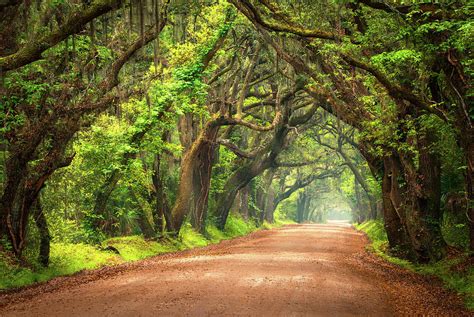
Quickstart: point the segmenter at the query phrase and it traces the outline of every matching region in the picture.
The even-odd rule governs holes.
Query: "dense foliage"
[[[346,219],[361,223],[369,219],[383,219],[389,253],[417,262],[434,262],[446,257],[451,246],[463,252],[474,249],[474,117],[472,84],[474,27],[466,1],[419,2],[415,1],[334,0],[271,1],[267,0],[192,1],[180,0],[96,0],[89,2],[40,0],[35,2],[9,0],[0,5],[0,228],[2,257],[21,265],[47,265],[61,245],[80,244],[81,250],[137,235],[156,244],[175,239],[190,226],[208,239],[229,227],[229,219],[241,218],[257,226],[283,219],[324,222],[329,218]]]

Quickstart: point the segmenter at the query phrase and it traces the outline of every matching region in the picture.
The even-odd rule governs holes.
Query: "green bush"
[[[442,224],[442,233],[445,240],[449,245],[459,248],[464,249],[468,249],[469,243],[469,234],[468,227],[467,223],[459,222],[454,216],[449,214],[450,213],[445,213]]]
[[[247,223],[240,215],[231,214],[228,219],[226,225],[224,232],[229,236],[232,237],[242,236],[250,233],[258,229],[255,223],[251,220],[250,219]]]

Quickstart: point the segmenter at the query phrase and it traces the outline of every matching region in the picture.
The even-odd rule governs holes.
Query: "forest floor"
[[[284,316],[316,315],[321,316],[390,316],[397,315],[466,316],[471,315],[464,308],[461,298],[443,288],[440,281],[432,277],[419,275],[387,262],[365,250],[367,238],[346,224],[331,223],[320,225],[311,224],[287,226],[283,228],[256,232],[244,237],[197,249],[158,256],[145,260],[81,273],[73,276],[58,278],[46,283],[7,293],[0,294],[0,316],[150,316],[229,315]]]

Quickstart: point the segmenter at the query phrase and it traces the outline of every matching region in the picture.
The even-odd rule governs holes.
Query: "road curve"
[[[365,236],[343,223],[296,225],[257,234],[250,238],[182,254],[170,257],[156,258],[139,267],[85,283],[61,288],[6,305],[0,311],[0,316],[229,316],[390,316],[400,314],[396,283],[388,283],[383,274],[375,272],[366,265],[366,259],[374,257],[363,250],[367,242]],[[447,316],[461,308],[456,306]]]

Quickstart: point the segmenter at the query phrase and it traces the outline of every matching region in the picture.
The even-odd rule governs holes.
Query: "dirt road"
[[[366,238],[347,225],[341,224],[313,225],[308,224],[255,233],[249,237],[226,242],[207,248],[160,257],[123,267],[110,268],[63,279],[17,293],[0,296],[0,316],[220,316],[236,315],[251,316],[366,316],[419,315],[449,315],[454,316],[469,315],[463,310],[459,299],[440,288],[437,282],[416,276],[385,263],[365,251]]]

